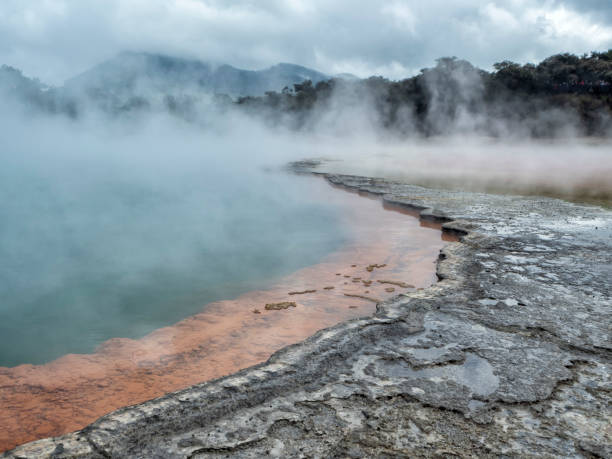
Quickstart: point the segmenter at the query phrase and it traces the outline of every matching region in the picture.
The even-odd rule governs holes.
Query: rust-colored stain
[[[140,339],[113,338],[103,343],[94,354],[83,355],[69,354],[45,365],[22,365],[12,368],[0,368],[0,451],[37,439],[64,434],[84,427],[103,415],[123,406],[136,404],[191,385],[223,376],[264,361],[276,350],[304,339],[319,330],[349,319],[372,314],[376,307],[370,298],[389,299],[391,289],[376,280],[407,282],[419,289],[435,282],[435,261],[444,241],[455,239],[428,228],[438,226],[405,217],[406,210],[382,206],[380,200],[368,200],[351,193],[340,193],[330,188],[323,199],[339,201],[343,206],[343,223],[354,232],[351,244],[328,256],[319,264],[299,270],[266,289],[250,292],[234,299],[203,305],[203,311],[171,326],[159,329]],[[364,298],[362,283],[347,283],[337,273],[362,280],[368,287],[368,298]],[[266,305],[288,302],[290,297],[297,306],[271,311]],[[396,288],[393,295],[415,290],[411,288]],[[372,265],[384,265],[368,273],[365,267]],[[306,292],[306,295],[289,296],[287,292]]]

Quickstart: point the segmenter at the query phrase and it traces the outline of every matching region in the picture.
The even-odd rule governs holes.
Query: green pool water
[[[93,154],[57,158],[45,156],[47,148],[32,155],[18,148],[10,156],[5,149],[0,156],[0,366],[13,366],[25,363],[42,364],[67,353],[88,353],[111,337],[137,338],[200,311],[207,302],[232,298],[251,289],[264,287],[278,277],[314,263],[346,242],[347,235],[335,215],[339,211],[320,197],[325,183],[316,179],[264,171],[258,167],[237,167],[228,160],[221,164],[193,157],[173,159],[172,153],[161,151],[153,164],[141,163],[139,159],[109,161]]]

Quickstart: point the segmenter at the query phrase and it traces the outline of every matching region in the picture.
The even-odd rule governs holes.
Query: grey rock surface
[[[445,222],[443,229],[461,234],[461,242],[451,243],[441,251],[437,266],[439,282],[427,289],[399,296],[378,305],[376,315],[346,322],[320,332],[304,342],[278,351],[265,363],[226,377],[111,413],[81,431],[61,437],[26,444],[6,453],[3,457],[166,457],[612,457],[611,361],[612,287],[612,211],[545,198],[528,198],[435,190],[363,177],[327,175],[331,183],[382,195],[385,201],[419,210],[422,218]],[[306,163],[295,166],[308,171],[314,164]]]

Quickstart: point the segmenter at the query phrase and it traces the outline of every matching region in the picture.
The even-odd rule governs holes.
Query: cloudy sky
[[[431,66],[437,57],[453,55],[467,59],[483,68],[490,68],[493,63],[506,59],[522,62],[536,61],[552,54],[564,51],[579,53],[612,48],[612,0],[606,0],[288,0],[0,0],[0,62],[21,68],[27,76],[36,76],[50,84],[60,84],[66,79],[123,50],[157,52],[227,63],[244,68],[262,68],[280,62],[299,63],[331,74],[349,72],[361,76],[377,74],[399,79],[414,74],[422,67]]]

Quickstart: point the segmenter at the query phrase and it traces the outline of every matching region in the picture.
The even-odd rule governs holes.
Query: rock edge
[[[461,243],[451,243],[441,251],[437,264],[437,285],[378,304],[374,316],[352,320],[321,331],[303,342],[277,351],[267,362],[225,377],[110,413],[84,429],[65,436],[28,443],[2,455],[8,458],[45,457],[61,458],[136,457],[440,457],[465,456],[612,457],[611,349],[612,211],[544,198],[530,198],[435,190],[373,178],[325,174],[330,183],[383,196],[383,201],[417,210],[422,219],[444,222],[443,229],[461,235]],[[307,173],[313,164],[295,168]]]

